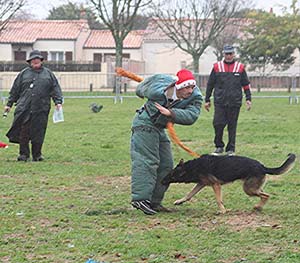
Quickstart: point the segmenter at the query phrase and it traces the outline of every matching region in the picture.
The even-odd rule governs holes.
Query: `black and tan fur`
[[[242,180],[245,193],[250,196],[256,196],[260,197],[260,202],[253,208],[260,211],[269,198],[269,194],[263,192],[262,187],[266,178],[266,174],[275,175],[286,173],[292,168],[296,158],[295,154],[289,154],[287,159],[280,167],[274,168],[268,168],[256,160],[247,157],[239,156],[223,156],[203,155],[199,158],[185,162],[182,159],[177,166],[162,180],[162,184],[167,185],[171,183],[197,183],[191,191],[185,197],[174,202],[175,205],[179,205],[189,200],[197,193],[206,186],[212,186],[215,193],[216,198],[221,214],[226,212],[222,199],[221,185],[229,183],[238,180]]]

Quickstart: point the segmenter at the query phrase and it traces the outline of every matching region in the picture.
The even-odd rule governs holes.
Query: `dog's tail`
[[[287,172],[293,168],[296,159],[296,155],[292,153],[290,153],[289,155],[288,153],[288,158],[286,160],[281,166],[276,168],[272,168],[264,167],[265,168],[265,172],[266,174],[275,175],[279,175]]]

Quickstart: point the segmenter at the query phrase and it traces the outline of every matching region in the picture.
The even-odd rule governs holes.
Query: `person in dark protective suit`
[[[137,96],[147,99],[146,103],[139,109],[138,109],[132,124],[131,149],[132,170],[131,191],[132,206],[142,211],[148,215],[153,215],[159,212],[166,212],[169,210],[161,204],[167,187],[161,184],[162,179],[173,169],[173,160],[170,143],[169,139],[165,131],[166,125],[169,122],[185,125],[192,125],[199,117],[202,100],[202,95],[191,72],[184,69],[177,73],[178,80],[171,76],[162,74],[158,74],[147,78],[138,85],[136,92]]]
[[[43,161],[42,151],[41,153],[47,126],[49,113],[51,105],[51,98],[52,98],[58,110],[62,105],[62,94],[60,86],[55,76],[48,68],[44,67],[42,63],[43,59],[41,52],[37,50],[33,50],[30,54],[27,60],[29,66],[20,72],[17,76],[10,91],[8,101],[4,109],[5,112],[9,112],[14,103],[16,104],[16,108],[14,112],[14,118],[12,126],[6,135],[9,139],[10,142],[19,144],[19,154],[18,161],[28,161],[30,157],[30,153],[29,142],[31,142],[32,161]]]
[[[246,73],[244,65],[234,59],[234,50],[233,46],[227,45],[223,48],[224,60],[216,63],[214,65],[208,80],[205,99],[205,108],[208,112],[211,106],[210,99],[213,90],[214,92],[213,96],[214,100],[214,115],[213,124],[215,132],[215,136],[214,140],[215,146],[215,151],[211,154],[216,155],[221,155],[224,151],[223,133],[225,126],[227,126],[228,132],[228,141],[225,150],[228,155],[235,155],[236,132],[238,119],[243,96],[242,91],[243,89],[246,97],[246,106],[249,111],[251,107],[251,99],[250,82]]]

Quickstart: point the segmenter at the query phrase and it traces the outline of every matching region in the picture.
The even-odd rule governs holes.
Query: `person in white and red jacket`
[[[228,141],[225,150],[228,155],[235,155],[236,133],[237,125],[240,109],[242,103],[243,95],[242,91],[244,91],[246,98],[246,106],[249,111],[251,107],[251,98],[250,83],[244,65],[234,59],[235,54],[233,46],[227,45],[223,48],[224,60],[214,64],[207,85],[205,100],[205,108],[208,112],[211,106],[210,98],[213,91],[214,105],[214,113],[213,124],[215,132],[214,144],[216,148],[213,154],[216,155],[223,155],[225,143],[223,141],[223,132],[225,127],[227,126],[228,132]]]

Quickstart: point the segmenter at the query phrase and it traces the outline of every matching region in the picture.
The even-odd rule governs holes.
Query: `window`
[[[26,51],[14,51],[14,60],[17,61],[25,61],[26,59]]]
[[[130,54],[128,53],[123,53],[122,58],[130,59]]]
[[[46,51],[41,51],[41,53],[45,61],[49,60],[48,59],[48,52]]]
[[[50,60],[53,61],[64,61],[64,52],[50,52]]]
[[[69,52],[65,52],[65,61],[72,61],[73,59],[73,54],[70,50]]]
[[[99,62],[97,63],[102,62],[102,54],[100,53],[94,53],[93,56],[93,61],[95,62]]]

